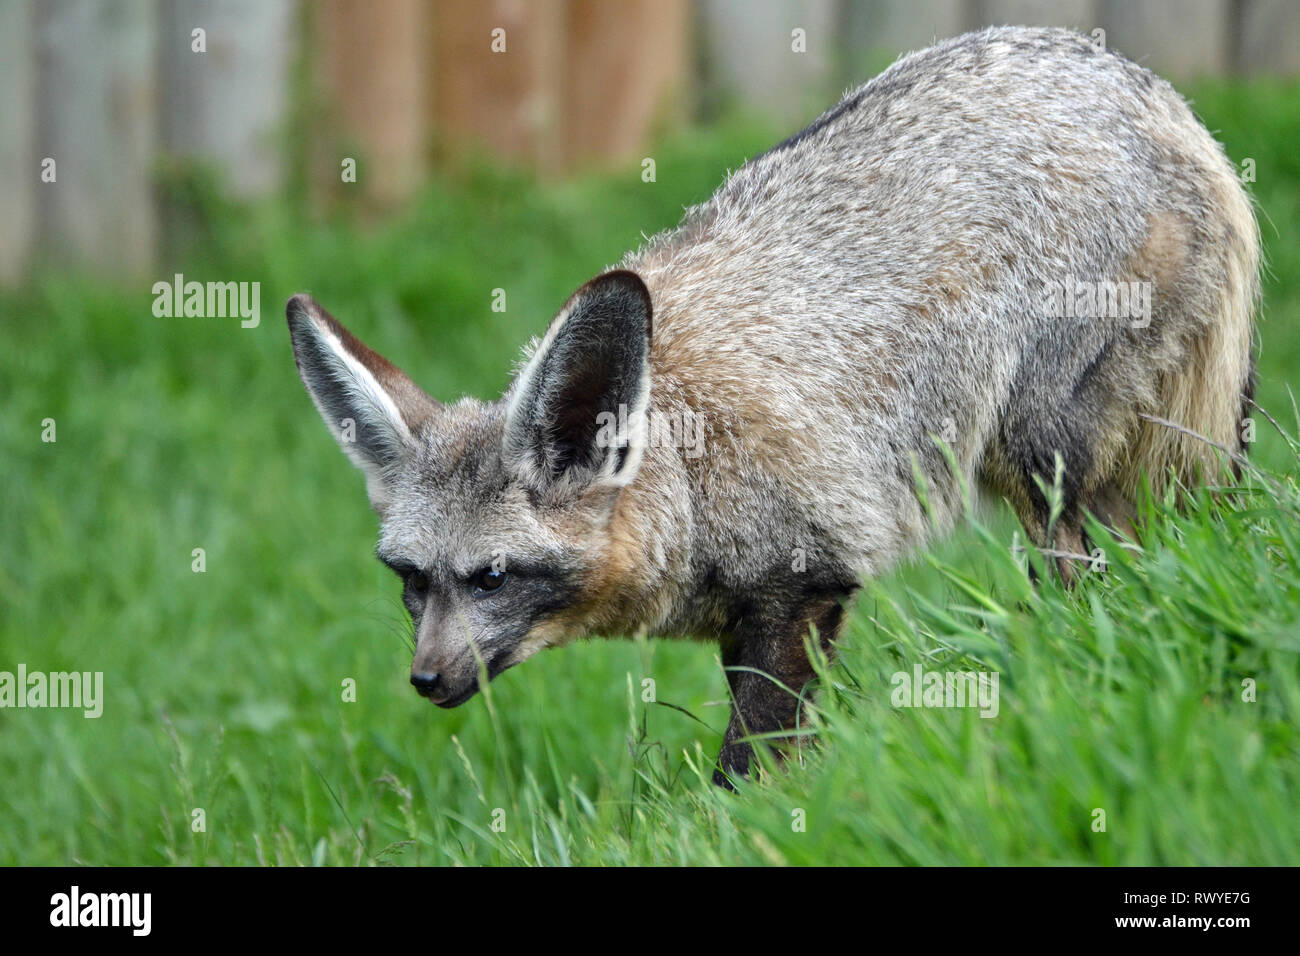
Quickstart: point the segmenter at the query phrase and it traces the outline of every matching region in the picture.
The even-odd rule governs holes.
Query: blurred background
[[[540,334],[570,291],[712,194],[730,170],[800,128],[903,51],[991,22],[1074,26],[1170,77],[1239,166],[1258,207],[1268,265],[1259,327],[1260,401],[1295,432],[1291,386],[1300,370],[1300,4],[1283,0],[889,0],[444,0],[0,0],[0,670],[103,672],[106,701],[98,720],[70,710],[0,710],[0,863],[693,862],[1294,862],[1292,718],[1269,716],[1260,761],[1260,721],[1202,706],[1204,675],[1189,672],[1172,708],[1164,659],[1115,682],[1140,692],[1096,703],[1098,664],[1052,667],[1030,655],[1023,678],[1051,682],[991,723],[931,709],[902,722],[881,693],[891,670],[930,656],[950,625],[877,627],[878,603],[863,602],[843,663],[864,689],[856,742],[810,794],[682,810],[712,796],[706,781],[729,707],[715,646],[699,642],[595,641],[543,654],[491,684],[491,698],[437,712],[409,689],[410,627],[394,577],[373,559],[376,527],[360,475],[337,449],[298,380],[281,311],[289,295],[308,290],[360,338],[398,363],[437,400],[499,396],[528,336]],[[155,315],[153,285],[180,273],[189,281],[258,283],[261,318]],[[921,560],[881,584],[898,607],[968,605],[941,574]],[[1269,593],[1240,613],[1240,632],[1294,648],[1293,607]],[[1102,843],[1079,831],[1090,794],[1106,792],[1131,822]],[[963,532],[937,553],[981,579],[996,562]],[[1066,657],[1081,645],[1070,617],[1054,614],[1026,624],[1030,649],[1053,627]],[[1262,421],[1252,457],[1294,473],[1292,450]],[[1210,529],[1199,544],[1216,587],[1235,549]],[[1142,614],[1169,601],[1136,595],[1135,624],[1116,625],[1124,639],[1154,628]],[[791,840],[790,805],[808,806],[817,826]],[[1216,624],[1193,614],[1184,631],[1190,649]],[[509,810],[508,832],[488,830],[494,807]],[[1073,761],[1083,732],[1091,747],[1087,771]],[[1240,580],[1276,581],[1247,561]],[[1222,609],[1243,587],[1202,601]],[[1300,687],[1279,663],[1275,687]]]
[[[477,154],[552,177],[638,161],[657,136],[738,109],[793,127],[809,120],[846,88],[861,82],[900,53],[987,23],[1051,24],[1077,27],[1174,80],[1300,72],[1300,5],[1288,0],[769,0],[369,0],[2,0],[0,18],[0,282],[19,284],[36,261],[78,262],[116,274],[145,272],[193,236],[195,214],[185,203],[197,176],[240,199],[290,193],[315,212],[341,202],[379,214],[408,200],[430,173],[461,156]],[[37,174],[45,157],[56,159],[58,188],[46,188]],[[357,163],[356,184],[342,182],[342,159]]]

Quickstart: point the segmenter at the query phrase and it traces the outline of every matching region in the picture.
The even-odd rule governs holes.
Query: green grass
[[[344,207],[330,222],[306,221],[281,204],[235,210],[196,193],[202,232],[189,255],[167,258],[156,277],[261,281],[262,326],[244,331],[235,320],[153,318],[150,286],[47,273],[1,300],[0,415],[0,670],[103,670],[107,701],[98,721],[67,711],[0,710],[0,863],[259,863],[1292,863],[1300,845],[1300,509],[1295,448],[1261,420],[1255,458],[1266,470],[1215,502],[1201,495],[1185,514],[1152,501],[1143,551],[1108,546],[1109,570],[1072,591],[1029,586],[1005,515],[970,527],[862,593],[837,661],[807,712],[811,744],[789,772],[724,795],[707,782],[727,713],[723,676],[709,644],[632,641],[591,642],[539,656],[456,712],[435,711],[406,687],[409,630],[391,575],[371,557],[376,527],[358,476],[334,446],[296,378],[280,304],[307,288],[373,346],[397,359],[439,399],[499,394],[524,338],[540,331],[571,289],[713,191],[723,171],[772,141],[767,131],[733,127],[681,138],[657,152],[658,183],[642,184],[639,169],[550,187],[498,172],[444,177],[397,219],[370,227]],[[1253,157],[1270,266],[1261,331],[1261,401],[1293,432],[1297,421],[1287,388],[1300,362],[1300,90],[1262,83],[1200,88],[1196,105],[1236,158]],[[985,669],[1000,674],[1000,713],[990,720],[968,710],[893,708],[890,678],[920,662],[929,670]],[[57,443],[40,442],[42,419],[57,420]],[[192,548],[206,549],[206,572],[191,571]],[[507,312],[489,308],[496,287],[507,289]],[[344,680],[356,681],[356,703],[341,700]],[[191,830],[193,809],[205,811],[206,831]],[[660,703],[641,700],[648,677]]]

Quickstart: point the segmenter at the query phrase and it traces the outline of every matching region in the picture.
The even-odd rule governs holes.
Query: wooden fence
[[[202,163],[237,197],[257,197],[301,180],[318,203],[340,186],[344,159],[357,162],[357,187],[378,210],[402,202],[440,159],[475,149],[553,176],[589,166],[634,162],[660,129],[731,107],[766,113],[790,125],[811,118],[845,88],[869,76],[898,52],[989,23],[1055,24],[1105,32],[1107,44],[1176,79],[1206,74],[1300,73],[1300,3],[1286,0],[526,0],[0,0],[0,283],[18,283],[36,257],[87,264],[116,273],[141,274],[175,226],[176,210],[159,201],[159,179]]]

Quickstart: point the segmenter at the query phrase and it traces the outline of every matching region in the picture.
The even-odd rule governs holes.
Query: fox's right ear
[[[366,475],[368,493],[373,506],[381,511],[387,506],[393,473],[405,464],[415,448],[414,435],[438,405],[395,366],[360,342],[308,295],[301,294],[289,299],[286,312],[297,368],[309,394],[332,434],[346,453]]]

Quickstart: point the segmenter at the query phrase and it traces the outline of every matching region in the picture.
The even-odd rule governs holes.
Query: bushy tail
[[[1135,492],[1144,472],[1157,492],[1166,487],[1171,473],[1189,488],[1198,482],[1219,480],[1236,471],[1225,453],[1197,435],[1235,454],[1245,453],[1245,423],[1256,383],[1253,350],[1253,317],[1259,301],[1260,238],[1252,203],[1222,156],[1213,189],[1222,230],[1216,245],[1215,287],[1199,299],[1209,303],[1208,315],[1194,316],[1194,326],[1203,330],[1191,342],[1187,361],[1181,368],[1160,376],[1157,414],[1143,418],[1136,444],[1119,480],[1122,488]],[[1152,418],[1162,418],[1178,428]]]

